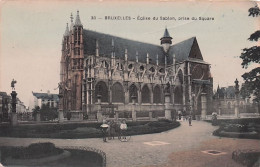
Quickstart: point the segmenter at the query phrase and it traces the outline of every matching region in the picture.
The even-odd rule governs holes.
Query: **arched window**
[[[141,94],[142,92],[142,103],[150,103],[150,91],[147,85],[146,85],[144,86],[143,86],[142,90]]]
[[[153,94],[153,103],[162,103],[161,95],[161,91],[158,85],[156,86],[155,86]]]
[[[138,91],[137,87],[133,84],[132,84],[129,89],[129,102],[132,103],[132,96],[135,96],[136,98],[136,100],[134,101],[138,102],[138,95],[137,91]]]
[[[125,99],[123,88],[123,86],[119,83],[118,82],[116,83],[112,86],[112,102],[115,102],[124,103]]]
[[[97,103],[97,95],[101,95],[101,102],[108,102],[108,89],[105,83],[106,82],[101,81],[97,83],[95,87],[95,100]]]
[[[182,104],[183,102],[183,93],[181,85],[177,86],[176,87],[174,93],[174,103],[177,104]]]

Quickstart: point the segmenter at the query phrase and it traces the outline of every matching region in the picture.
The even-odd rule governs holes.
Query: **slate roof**
[[[136,52],[138,52],[138,56],[139,62],[146,63],[146,56],[149,52],[149,57],[151,64],[156,64],[156,56],[158,53],[159,64],[164,64],[165,60],[164,59],[164,55],[163,48],[159,45],[150,44],[142,42],[127,39],[97,32],[89,30],[84,29],[83,32],[84,50],[84,54],[89,55],[94,55],[96,47],[96,40],[98,40],[99,46],[99,52],[100,56],[106,56],[110,57],[112,50],[112,39],[114,40],[115,50],[115,54],[116,58],[124,59],[125,48],[128,52],[128,60],[135,61],[136,57]],[[169,55],[168,64],[172,64],[173,54],[175,54],[177,61],[187,60],[196,37],[192,37],[179,43],[172,45],[169,51]],[[159,38],[158,41],[159,43]]]
[[[53,94],[43,93],[39,93],[33,92],[33,96],[34,96],[38,99],[51,100],[58,101],[58,99],[59,101],[58,94]]]
[[[166,27],[163,37],[160,39],[165,38],[172,38],[169,33]]]

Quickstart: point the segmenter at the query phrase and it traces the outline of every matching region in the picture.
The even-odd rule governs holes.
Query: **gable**
[[[189,58],[199,59],[203,60],[203,59],[199,46],[197,41],[196,38],[195,38],[192,45],[189,55]]]

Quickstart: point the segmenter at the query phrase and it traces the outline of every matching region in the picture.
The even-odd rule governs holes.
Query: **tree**
[[[53,120],[59,117],[58,116],[57,108],[51,108],[48,104],[46,105],[47,104],[42,104],[42,108],[41,106],[40,112],[41,120],[46,121],[51,120]]]
[[[244,86],[248,91],[249,94],[254,96],[254,101],[259,103],[260,101],[260,67],[258,66],[250,71],[243,74],[242,76],[245,81]],[[243,68],[247,69],[250,64],[255,63],[259,64],[260,62],[260,46],[254,46],[250,48],[244,48],[242,53],[241,54],[240,58],[242,59],[242,63],[241,64]],[[248,10],[249,14],[249,16],[257,17],[260,16],[260,10],[258,6],[256,5],[257,6],[253,7]],[[251,35],[248,39],[250,41],[258,41],[260,37],[260,30],[258,30],[252,34]]]

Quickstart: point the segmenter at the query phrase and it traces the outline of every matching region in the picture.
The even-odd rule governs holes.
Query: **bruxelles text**
[[[197,21],[195,20],[204,21],[213,21],[214,19],[214,17],[184,17],[166,16],[140,16],[138,15],[137,17],[127,16],[105,16],[103,17],[91,16],[91,20],[95,20],[99,19],[103,20],[130,20],[147,21],[165,21]]]

